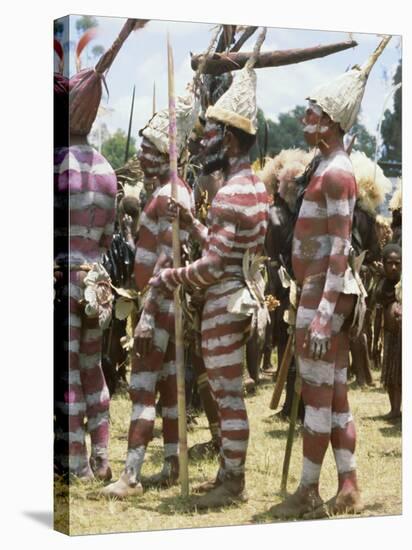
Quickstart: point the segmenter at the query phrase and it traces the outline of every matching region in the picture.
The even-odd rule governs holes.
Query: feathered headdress
[[[385,36],[373,53],[362,67],[356,66],[333,80],[317,88],[307,99],[316,103],[327,113],[334,122],[339,123],[343,131],[347,132],[353,125],[359,112],[366,85],[367,80],[373,66],[390,40],[391,36]]]
[[[358,194],[357,198],[361,207],[373,215],[376,215],[376,211],[377,207],[383,204],[386,196],[392,190],[392,183],[384,174],[381,168],[377,165],[362,152],[356,151],[349,156],[352,163],[354,174],[357,184]]]
[[[402,182],[401,178],[398,178],[397,186],[395,191],[389,203],[389,209],[393,211],[402,209]]]
[[[283,198],[292,210],[295,204],[297,191],[295,182],[295,178],[301,176],[313,156],[313,153],[309,153],[301,149],[286,149],[282,151],[272,159],[267,159],[265,166],[257,175],[265,184],[269,195],[273,195],[276,191]]]
[[[102,80],[105,84],[104,75],[110,67],[124,42],[132,31],[143,27],[147,22],[147,20],[128,19],[113,44],[101,57],[94,69],[92,68],[82,70],[75,75],[70,80],[69,108],[70,130],[73,134],[80,135],[87,135],[89,132],[96,117],[102,94]],[[89,41],[93,38],[94,34],[90,28],[81,40],[76,50],[77,61],[78,61],[82,50]]]

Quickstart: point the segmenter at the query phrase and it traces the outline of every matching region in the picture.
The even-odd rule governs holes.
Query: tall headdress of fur
[[[346,132],[353,126],[359,112],[367,81],[372,68],[391,38],[390,36],[385,36],[366,62],[362,67],[356,66],[333,80],[317,88],[307,98],[320,106],[325,113],[327,113],[334,122],[339,123],[343,131]]]
[[[132,31],[142,27],[147,23],[148,20],[128,19],[113,44],[102,56],[94,68],[85,69],[80,71],[70,79],[69,106],[69,121],[71,134],[86,136],[89,133],[96,117],[102,94],[102,82],[106,83],[103,77],[112,64],[124,42]]]

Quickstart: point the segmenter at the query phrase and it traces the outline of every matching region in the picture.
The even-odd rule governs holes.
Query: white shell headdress
[[[176,116],[177,138],[177,147],[178,155],[180,155],[193,128],[198,117],[200,105],[191,93],[190,95],[183,97],[179,95],[176,99]],[[140,131],[140,135],[145,137],[163,154],[169,154],[169,112],[167,108],[154,114],[145,127]]]
[[[307,99],[316,103],[321,107],[324,112],[328,114],[333,121],[339,123],[343,131],[347,132],[353,125],[359,112],[368,77],[373,66],[390,40],[391,36],[385,36],[370,57],[362,67],[356,66],[333,80],[317,88]]]
[[[256,134],[256,118],[257,114],[256,95],[256,73],[252,68],[247,67],[237,72],[230,87],[218,100],[214,105],[209,107],[206,112],[206,117],[211,118],[242,130],[247,133],[252,135]]]

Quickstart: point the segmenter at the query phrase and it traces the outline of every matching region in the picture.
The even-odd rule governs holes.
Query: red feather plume
[[[98,32],[97,28],[95,27],[91,27],[93,28],[88,29],[81,37],[77,45],[76,50],[76,65],[77,71],[79,71],[81,67],[80,60],[80,56],[83,50],[91,40],[93,40],[96,36]]]

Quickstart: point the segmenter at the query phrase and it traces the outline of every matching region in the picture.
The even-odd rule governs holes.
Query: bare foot
[[[217,481],[211,489],[201,496],[196,496],[192,497],[192,507],[199,510],[203,509],[216,508],[233,505],[237,505],[247,501],[248,499],[244,486],[244,476],[237,476],[221,481]]]
[[[129,477],[126,472],[123,472],[119,480],[105,487],[100,491],[100,495],[109,498],[116,498],[121,499],[132,496],[141,496],[143,493],[143,488],[140,482],[134,483],[130,483]]]
[[[360,491],[355,489],[351,489],[353,490],[345,491],[341,490],[338,494],[327,503],[330,514],[358,514],[363,511],[364,507],[362,500]]]
[[[299,487],[295,493],[289,496],[281,503],[272,507],[269,512],[272,516],[281,519],[301,518],[317,509],[322,507],[323,501],[316,490],[312,488]]]

